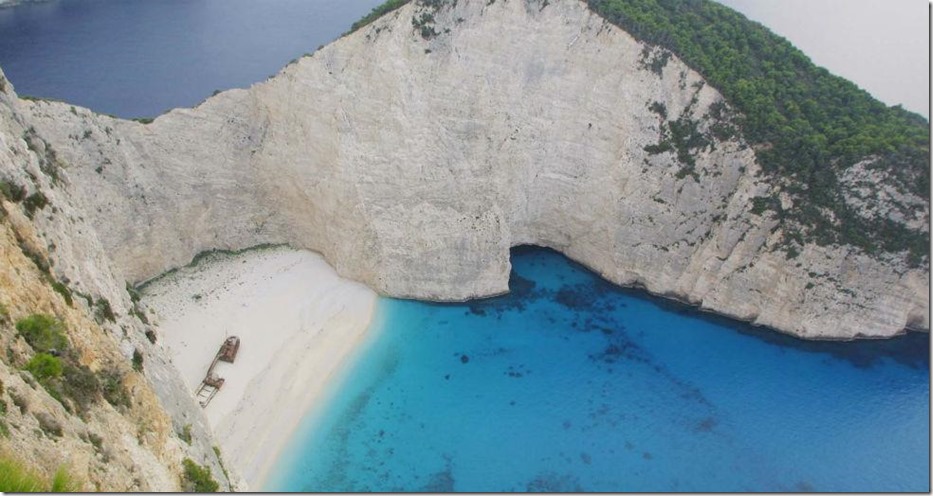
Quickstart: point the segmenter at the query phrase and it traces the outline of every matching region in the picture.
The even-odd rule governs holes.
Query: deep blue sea
[[[513,252],[512,292],[506,296],[463,304],[434,304],[381,298],[371,337],[329,392],[330,399],[309,415],[269,481],[267,489],[311,491],[380,490],[477,491],[930,491],[929,336],[917,333],[890,340],[847,343],[812,343],[697,313],[691,309],[608,284],[553,251],[522,247]],[[0,10],[0,64],[20,94],[56,98],[122,117],[152,116],[174,107],[195,105],[217,89],[245,87],[275,73],[290,60],[335,38],[382,0],[54,0]]]
[[[289,61],[335,39],[383,0],[52,0],[0,9],[0,65],[20,95],[60,99],[101,112],[128,118],[156,116],[174,107],[192,107],[219,89],[246,87],[278,72]]]
[[[929,491],[929,336],[917,333],[887,341],[811,343],[705,315],[685,307],[613,286],[554,251],[522,247],[513,252],[510,295],[465,304],[436,304],[382,298],[373,336],[332,391],[326,406],[309,417],[267,485],[270,490],[319,491]]]

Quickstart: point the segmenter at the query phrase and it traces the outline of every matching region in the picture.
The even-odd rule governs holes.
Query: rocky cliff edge
[[[676,57],[660,56],[577,1],[505,0],[496,2],[410,3],[284,69],[276,76],[248,89],[222,92],[193,109],[176,109],[146,124],[110,118],[59,102],[14,101],[14,112],[57,152],[76,208],[94,232],[109,263],[130,282],[139,282],[190,261],[195,253],[280,242],[321,252],[340,273],[390,296],[437,300],[464,300],[507,292],[510,247],[529,243],[554,248],[618,284],[635,286],[718,313],[808,338],[839,339],[886,336],[929,328],[929,268],[911,266],[898,254],[869,255],[851,247],[806,245],[791,254],[779,248],[785,234],[775,214],[755,209],[754,198],[780,195],[780,187],[762,175],[753,150],[739,137],[719,140],[711,126],[728,123],[734,112],[717,91]],[[918,218],[902,220],[927,230],[929,201],[916,198]],[[676,147],[662,146],[675,125],[691,139]],[[77,259],[63,272],[81,272]]]

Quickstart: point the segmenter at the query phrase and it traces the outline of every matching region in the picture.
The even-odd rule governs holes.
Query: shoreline
[[[296,439],[306,439],[309,434],[316,431],[327,418],[328,410],[324,408],[332,403],[352,376],[353,366],[367,354],[378,341],[381,335],[388,327],[390,311],[383,300],[378,300],[366,333],[360,337],[352,350],[343,357],[340,364],[333,370],[326,383],[316,395],[316,401],[306,407],[301,418],[291,431],[290,439],[283,444],[271,459],[278,462],[275,466],[271,466],[258,478],[255,486],[251,486],[250,491],[273,492],[288,492],[280,487],[289,474],[296,456],[300,456],[300,449],[292,442]]]
[[[143,300],[160,332],[159,345],[167,347],[171,357],[193,395],[218,348],[227,336],[238,335],[242,341],[235,363],[218,362],[214,372],[226,382],[204,411],[238,490],[261,490],[278,458],[299,429],[305,416],[325,397],[331,382],[345,371],[348,361],[367,340],[374,320],[378,295],[363,285],[343,278],[317,253],[283,247],[273,247],[234,254],[210,255],[194,266],[185,267],[152,281],[142,290]]]

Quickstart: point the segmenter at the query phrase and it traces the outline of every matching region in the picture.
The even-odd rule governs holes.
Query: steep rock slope
[[[0,451],[47,475],[64,466],[84,491],[176,491],[184,487],[183,461],[186,457],[210,468],[223,489],[230,486],[214,450],[206,419],[158,342],[158,333],[134,303],[119,269],[114,267],[80,199],[74,195],[68,172],[52,147],[15,110],[19,104],[8,81],[0,73],[0,260],[0,351]],[[32,346],[16,326],[36,313],[58,321],[68,345],[53,352],[66,364],[59,377],[43,378],[42,370],[29,371],[31,361],[45,351]]]
[[[754,199],[779,195],[777,187],[761,173],[753,149],[740,137],[718,138],[734,112],[719,93],[680,60],[641,43],[592,12],[580,1],[501,0],[494,2],[411,2],[248,89],[221,93],[196,108],[172,111],[149,124],[117,120],[55,102],[16,102],[15,109],[59,153],[75,199],[117,270],[135,283],[187,262],[200,251],[280,241],[321,252],[341,274],[363,282],[386,295],[455,301],[506,292],[511,245],[534,244],[555,248],[614,282],[693,303],[705,309],[810,338],[844,338],[891,335],[907,329],[928,330],[928,268],[913,268],[897,254],[868,255],[853,247],[806,244],[792,255],[778,248],[786,234],[773,213],[756,208]],[[928,199],[911,198],[919,207],[922,230],[929,221]],[[785,209],[795,208],[791,198],[781,197]]]

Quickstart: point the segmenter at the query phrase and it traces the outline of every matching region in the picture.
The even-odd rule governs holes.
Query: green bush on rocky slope
[[[64,468],[59,469],[50,481],[29,468],[19,461],[8,455],[0,455],[0,492],[74,492],[80,490],[80,485],[69,474]]]

